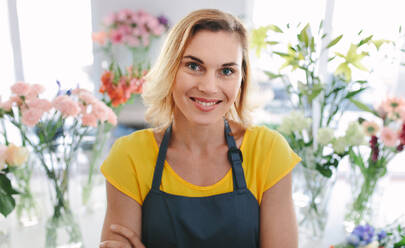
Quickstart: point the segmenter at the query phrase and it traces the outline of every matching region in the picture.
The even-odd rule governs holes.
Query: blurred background
[[[355,70],[361,66],[350,67],[352,81],[367,81],[367,89],[356,95],[356,101],[360,101],[369,108],[376,108],[388,97],[405,98],[405,58],[404,19],[405,2],[396,0],[338,0],[286,0],[282,1],[268,0],[221,0],[217,1],[155,0],[117,0],[113,1],[101,0],[84,1],[80,0],[61,1],[43,0],[30,1],[16,0],[0,0],[0,72],[2,79],[0,85],[0,94],[3,101],[12,95],[10,88],[16,81],[42,85],[47,89],[41,96],[50,100],[62,89],[74,89],[78,87],[88,90],[100,99],[109,99],[98,90],[103,84],[102,77],[107,70],[111,70],[112,61],[123,68],[130,66],[136,56],[144,58],[146,69],[153,63],[167,34],[166,30],[150,40],[147,51],[137,55],[124,45],[115,47],[113,42],[109,47],[94,35],[106,30],[106,18],[113,13],[126,9],[134,11],[142,10],[156,17],[163,16],[168,22],[163,24],[168,29],[191,11],[203,8],[216,8],[239,17],[250,31],[270,25],[280,28],[283,32],[266,33],[268,41],[278,41],[256,53],[257,44],[252,44],[251,59],[254,73],[253,78],[256,89],[254,104],[258,106],[253,115],[253,122],[275,128],[282,123],[286,113],[296,109],[287,103],[296,101],[286,90],[285,77],[290,81],[300,81],[301,75],[294,70],[287,69],[281,73],[279,69],[286,57],[274,55],[274,51],[282,51],[276,45],[292,43],[308,23],[311,29],[305,31],[307,35],[328,34],[318,40],[318,45],[323,48],[341,34],[342,40],[332,46],[345,56],[352,43],[359,43],[372,35],[368,42],[375,41],[374,45],[381,41],[383,46],[371,49],[361,63],[367,70]],[[77,217],[82,240],[63,247],[96,247],[99,241],[105,210],[105,197],[104,180],[97,169],[116,138],[148,126],[144,119],[145,108],[139,94],[134,94],[129,102],[116,111],[118,122],[115,127],[108,129],[108,135],[94,169],[87,166],[97,134],[83,139],[83,145],[72,168],[69,196],[71,208]],[[37,220],[29,224],[20,222],[16,212],[12,212],[7,218],[0,217],[0,247],[45,247],[45,237],[49,235],[46,220],[52,211],[52,206],[47,199],[52,193],[40,168],[33,170],[30,186],[37,202]],[[333,170],[336,178],[327,199],[328,218],[322,228],[322,235],[312,240],[304,229],[300,247],[325,247],[345,241],[350,229],[344,222],[346,203],[354,192],[350,190],[350,160],[346,157],[338,169]],[[405,185],[405,155],[398,150],[396,155],[387,166],[388,172],[382,180],[384,198],[379,198],[378,211],[382,212],[377,226],[384,227],[404,215],[404,201],[401,190]],[[321,81],[330,82],[336,73],[339,56],[325,50],[324,54],[319,53],[317,62],[312,63]],[[367,118],[370,114],[353,104],[346,107],[341,118],[335,121],[337,132],[343,133],[349,123],[360,116]],[[83,205],[81,196],[90,170],[94,170],[90,200]],[[295,192],[298,216],[300,207],[305,205],[308,200],[302,192]],[[19,131],[6,122],[4,130],[11,140],[19,135]],[[320,117],[319,109],[320,103],[315,101],[311,108],[311,119],[317,121]],[[337,57],[330,61],[328,57]],[[345,60],[349,63],[348,54]]]

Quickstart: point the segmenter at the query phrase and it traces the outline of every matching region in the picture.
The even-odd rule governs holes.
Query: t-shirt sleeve
[[[269,160],[265,170],[268,170],[263,174],[265,174],[264,185],[264,191],[270,188],[274,185],[289,173],[290,173],[295,166],[302,160],[293,150],[289,145],[285,138],[278,132],[273,130],[269,130],[272,137],[270,143],[270,147],[268,157]]]
[[[128,142],[128,137],[121,137],[115,141],[112,147],[108,156],[102,164],[100,169],[102,173],[105,177],[108,182],[120,191],[125,194],[132,198],[142,205],[140,184],[137,175],[135,166],[129,152],[130,145]]]

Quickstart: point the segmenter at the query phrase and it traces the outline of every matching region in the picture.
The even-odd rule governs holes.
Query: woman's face
[[[184,118],[191,122],[202,125],[212,124],[218,122],[229,110],[235,101],[241,86],[242,76],[242,47],[239,38],[237,34],[223,31],[215,32],[203,30],[196,33],[189,43],[185,50],[180,66],[176,74],[173,91],[173,97],[175,105],[174,114],[174,118]]]

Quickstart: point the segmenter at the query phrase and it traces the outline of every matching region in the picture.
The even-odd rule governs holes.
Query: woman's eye
[[[190,69],[194,71],[196,71],[200,70],[200,66],[198,64],[191,62],[192,63],[187,63],[186,66]]]
[[[233,69],[229,68],[223,68],[222,70],[222,74],[226,76],[229,76],[234,72]]]

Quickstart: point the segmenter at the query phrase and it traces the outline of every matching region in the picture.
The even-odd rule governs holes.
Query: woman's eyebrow
[[[200,63],[200,64],[204,64],[204,62],[200,59],[194,56],[190,55],[187,55],[182,58],[184,59],[186,58],[191,59]],[[237,63],[233,62],[228,62],[230,63],[226,63],[222,64],[223,67],[230,66],[240,66]]]

